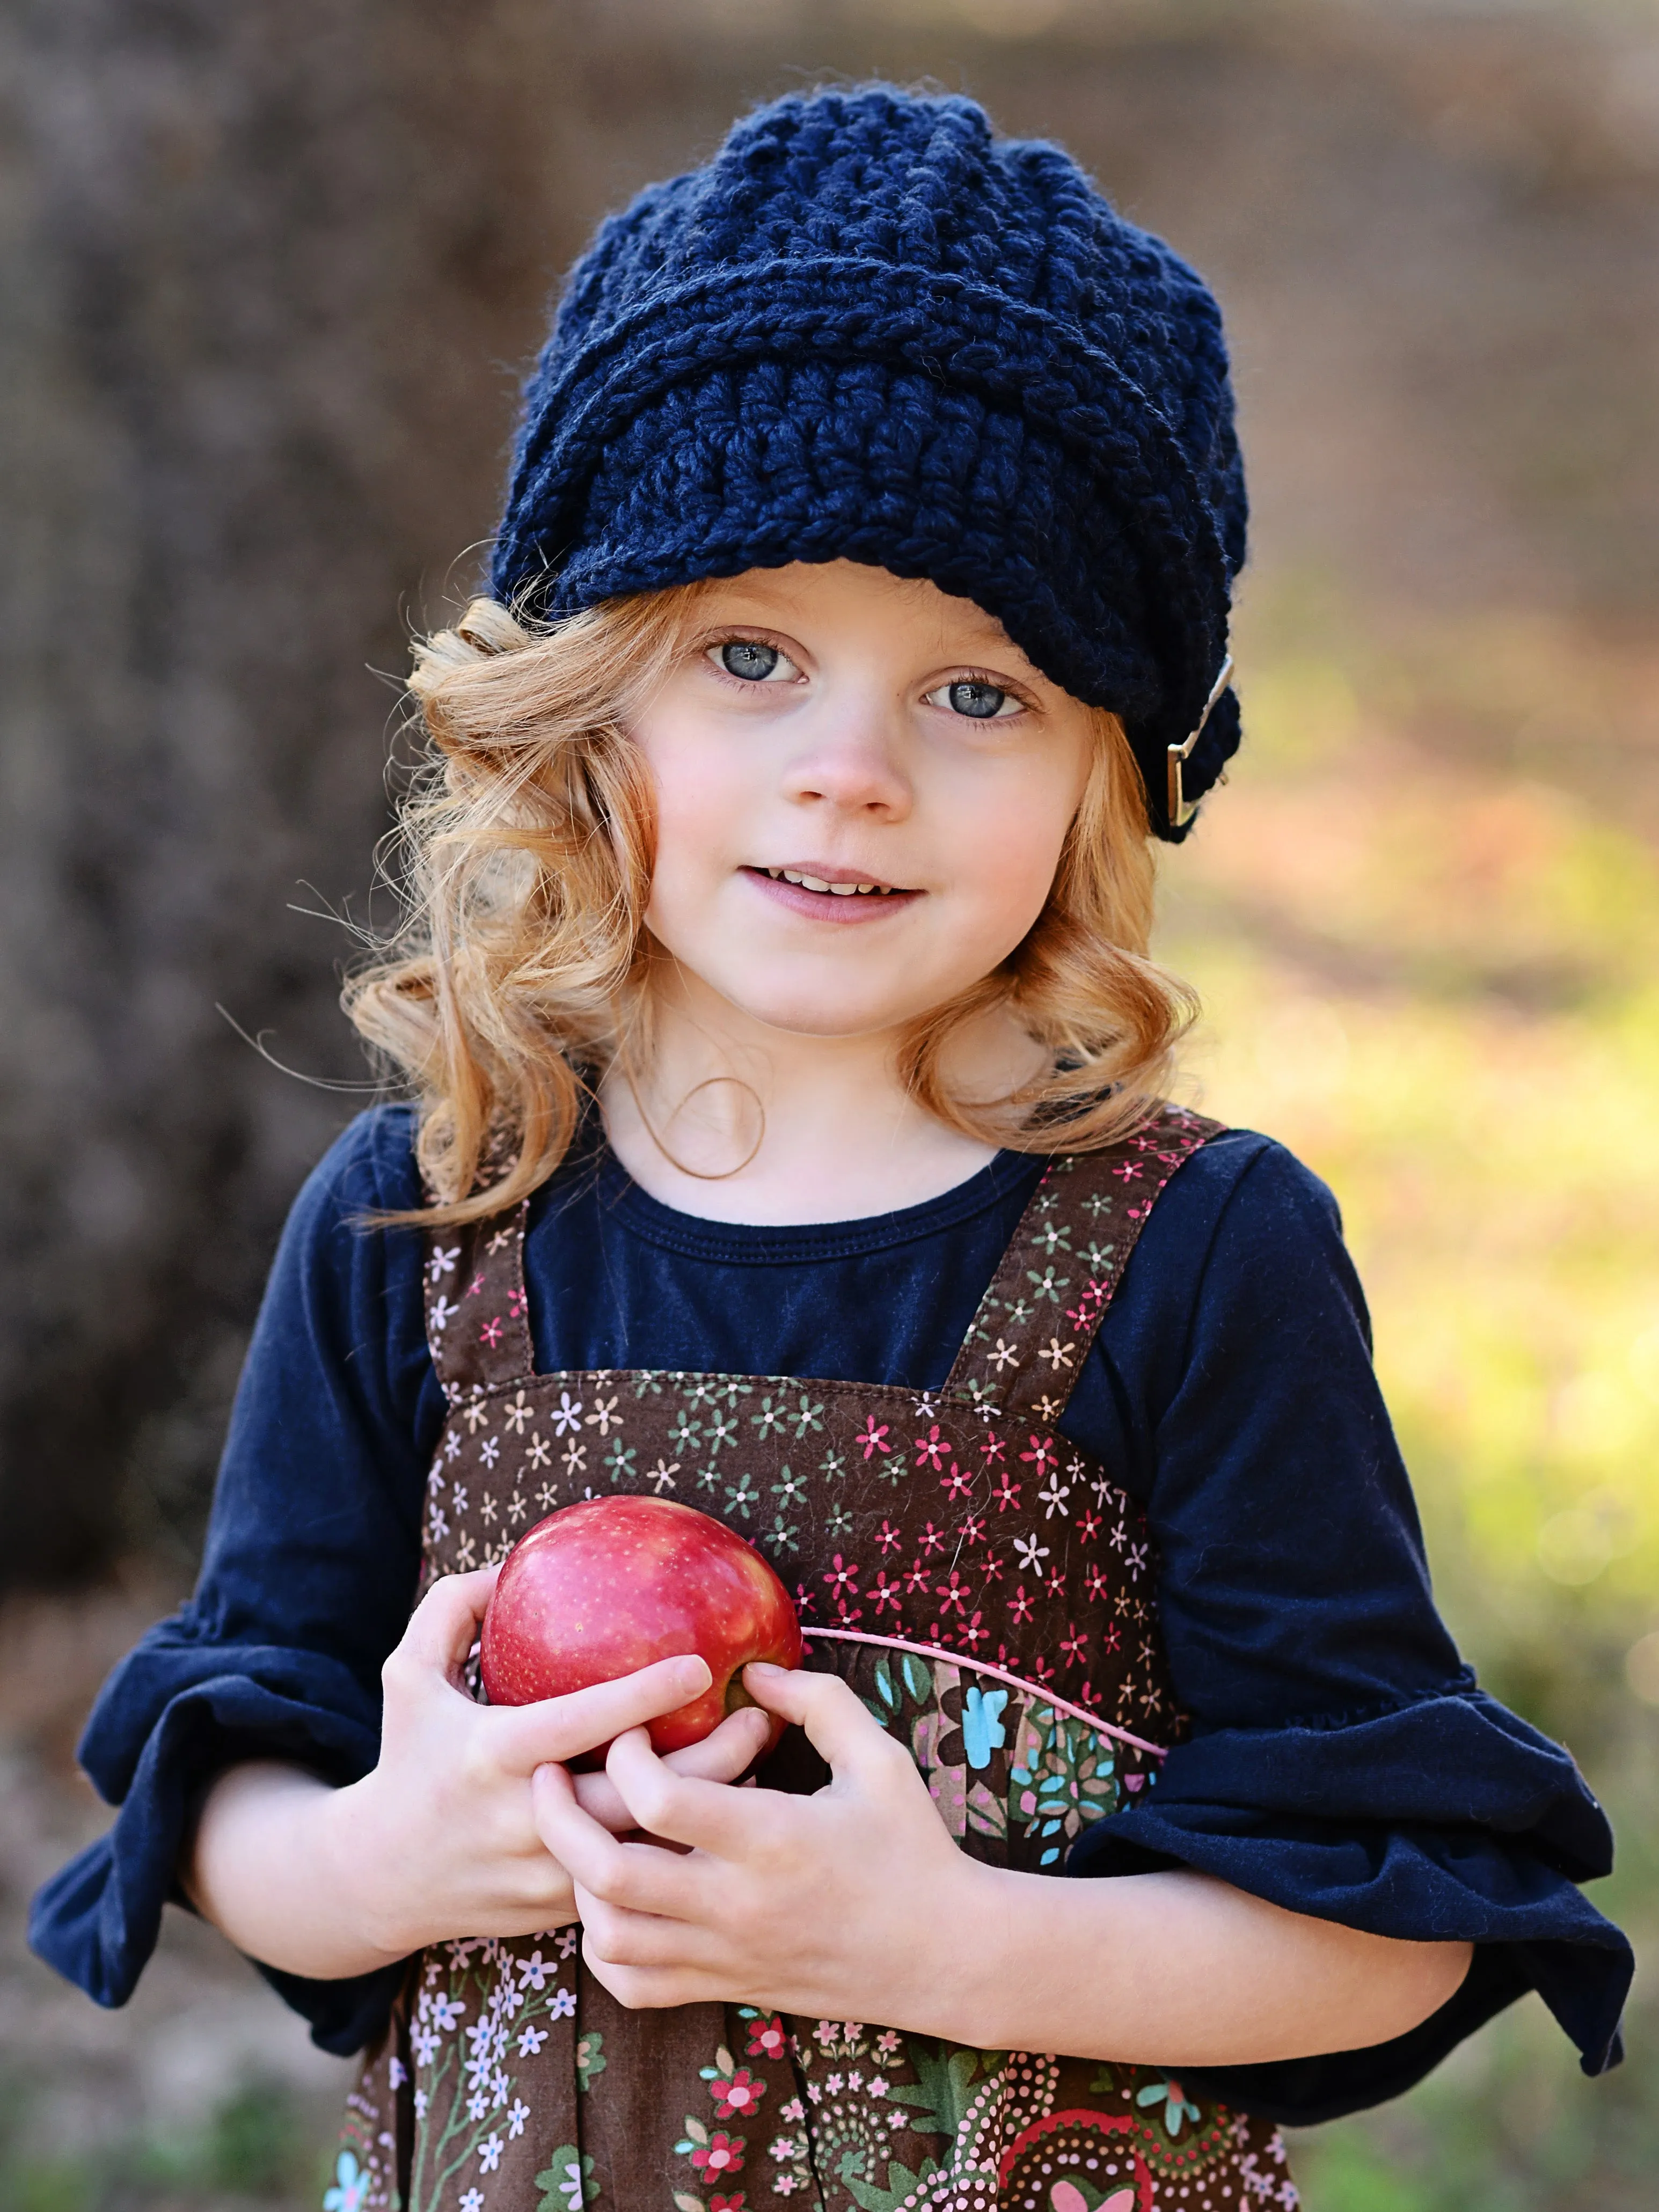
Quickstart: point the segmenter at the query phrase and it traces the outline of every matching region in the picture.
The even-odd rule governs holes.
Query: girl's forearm
[[[1196,1872],[1181,1870],[1113,1879],[1058,1880],[975,1866],[978,1901],[958,1965],[939,1984],[945,2012],[931,2031],[980,2048],[1062,2051],[1083,2057],[1176,2067],[1252,2063],[1371,2046],[1407,2032],[1452,1996],[1467,1972],[1472,1949],[1467,1942],[1414,1942],[1374,1936],[1285,1910]]]
[[[348,1839],[353,1792],[331,1787],[305,1770],[277,1762],[252,1762],[226,1771],[211,1787],[204,1802],[192,1844],[181,1860],[180,1881],[196,1909],[246,1954],[283,1971],[318,1979],[343,1978],[392,1963],[404,1953],[387,1930],[377,1942],[377,1912],[367,1894]]]

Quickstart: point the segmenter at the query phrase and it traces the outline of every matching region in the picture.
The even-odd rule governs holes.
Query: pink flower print
[[[1090,1565],[1085,1571],[1085,1595],[1090,1602],[1097,1602],[1109,1595],[1109,1585],[1107,1578],[1097,1565]]]
[[[985,1522],[983,1516],[979,1515],[969,1515],[963,1522],[961,1533],[964,1540],[970,1546],[975,1546],[986,1540]]]
[[[481,1272],[477,1274],[470,1284],[465,1295],[469,1297],[479,1295],[484,1287],[485,1279],[484,1273]]]
[[[718,2130],[713,2133],[708,2144],[695,2147],[690,2155],[695,2168],[710,2177],[724,2178],[742,2170],[744,2139]]]
[[[1103,1650],[1108,1654],[1115,1654],[1121,1649],[1121,1632],[1120,1624],[1114,1622],[1109,1625],[1103,1638]]]
[[[975,1651],[980,1642],[988,1638],[989,1632],[982,1624],[982,1613],[978,1610],[959,1626],[957,1632],[959,1639],[971,1652]]]
[[[878,1569],[874,1583],[866,1594],[872,1598],[877,1616],[890,1607],[896,1615],[900,1611],[902,1588],[896,1580],[889,1582],[884,1569]]]
[[[884,1441],[890,1432],[889,1424],[878,1424],[872,1413],[866,1417],[866,1427],[854,1440],[864,1446],[864,1458],[866,1464],[877,1450],[888,1455],[892,1448]]]
[[[714,2100],[719,2118],[728,2119],[734,2117],[749,2118],[757,2112],[766,2088],[765,2082],[757,2081],[746,2069],[738,2069],[730,2078],[717,2076],[710,2084],[711,2094]]]
[[[523,1315],[527,1303],[526,1291],[521,1288],[510,1290],[508,1298],[508,1310],[510,1317],[516,1319]]]
[[[1005,1460],[1006,1448],[1006,1440],[1000,1436],[993,1434],[981,1443],[981,1451],[989,1464]]]
[[[833,1570],[823,1572],[820,1579],[831,1586],[831,1593],[839,1605],[844,1605],[847,1599],[859,1595],[856,1585],[860,1570],[856,1565],[845,1565],[842,1554],[836,1553],[834,1556]]]
[[[935,1594],[941,1614],[954,1608],[959,1616],[965,1615],[965,1600],[969,1593],[961,1578],[960,1571],[954,1567],[951,1570],[947,1583],[940,1586]]]
[[[1046,1684],[1054,1680],[1056,1671],[1053,1665],[1041,1654],[1032,1659],[1030,1670],[1034,1679],[1039,1683]]]
[[[988,1553],[984,1559],[977,1564],[988,1586],[998,1583],[1001,1580],[1004,1570],[1003,1561],[994,1553]]]
[[[1018,1625],[1023,1625],[1031,1618],[1034,1609],[1033,1601],[1023,1585],[1019,1585],[1008,1602],[1010,1617]]]
[[[804,1581],[798,1581],[794,1589],[794,1595],[799,1610],[805,1614],[817,1612],[817,1596]]]
[[[1079,1521],[1079,1534],[1084,1541],[1092,1543],[1097,1535],[1103,1524],[1097,1515],[1085,1507]]]
[[[917,1455],[917,1467],[929,1462],[935,1472],[940,1468],[951,1449],[948,1440],[941,1437],[938,1424],[933,1423],[926,1437],[919,1437],[915,1440]]]
[[[904,1588],[912,1595],[928,1590],[928,1569],[918,1558],[904,1573]]]
[[[495,1316],[484,1325],[480,1333],[479,1341],[492,1347],[499,1344],[504,1334],[503,1323],[500,1316]]]
[[[1086,1678],[1076,1692],[1077,1701],[1092,1711],[1098,1710],[1103,1703],[1100,1695],[1093,1688],[1090,1680]]]
[[[895,1528],[884,1518],[877,1539],[884,1552],[898,1547],[902,1542],[902,1531]]]
[[[931,1553],[944,1549],[945,1540],[945,1532],[935,1528],[930,1519],[925,1525],[921,1541],[923,1550]]]
[[[787,2039],[780,2014],[774,2014],[757,2021],[750,2028],[746,2050],[746,2055],[776,2060],[785,2055]]]
[[[1115,1176],[1127,1182],[1139,1177],[1144,1172],[1143,1164],[1125,1162],[1121,1164],[1111,1171]]]
[[[953,1461],[948,1471],[941,1476],[941,1486],[953,1499],[961,1499],[969,1495],[972,1485],[972,1474],[963,1471]]]
[[[1000,1514],[1018,1507],[1023,1485],[1012,1479],[1011,1474],[1005,1470],[1000,1480],[1000,1486],[993,1494],[993,1500],[996,1504]]]
[[[1058,1455],[1052,1441],[1033,1434],[1030,1439],[1032,1449],[1020,1453],[1022,1462],[1034,1463],[1036,1472],[1040,1475],[1047,1466],[1052,1465],[1058,1469]]]
[[[1087,1644],[1087,1631],[1079,1631],[1074,1622],[1068,1623],[1069,1635],[1061,1640],[1060,1648],[1069,1666],[1076,1667],[1082,1665]]]
[[[717,2193],[712,2194],[709,2202],[709,2212],[744,2212],[745,2202],[745,2192],[738,2191],[730,2195]]]

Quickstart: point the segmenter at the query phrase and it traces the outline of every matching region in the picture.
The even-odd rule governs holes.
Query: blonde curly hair
[[[418,1218],[437,1226],[503,1212],[551,1176],[569,1149],[592,1088],[639,1024],[647,964],[644,924],[654,853],[651,785],[629,726],[671,665],[703,587],[693,584],[617,599],[554,623],[532,623],[487,597],[416,645],[408,691],[429,746],[400,814],[404,923],[348,983],[343,1001],[350,1020],[420,1100],[419,1164],[436,1203]],[[1139,775],[1116,716],[1096,710],[1098,747],[1042,915],[1012,956],[957,1000],[914,1022],[901,1047],[900,1073],[918,1101],[951,1128],[986,1142],[1034,1152],[1102,1147],[1133,1128],[1169,1085],[1176,1043],[1195,1011],[1189,992],[1149,958],[1155,871]],[[1004,1001],[1048,1052],[1047,1073],[1015,1093],[988,1103],[954,1097],[943,1073],[944,1045],[962,1023]]]

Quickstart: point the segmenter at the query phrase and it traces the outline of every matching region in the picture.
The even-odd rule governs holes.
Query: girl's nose
[[[896,733],[888,727],[879,709],[849,713],[844,707],[808,735],[787,765],[784,778],[785,796],[803,805],[828,805],[839,811],[892,821],[902,819],[911,811],[914,790],[900,755]]]

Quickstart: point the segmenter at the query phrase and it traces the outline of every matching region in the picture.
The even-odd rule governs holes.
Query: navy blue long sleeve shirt
[[[1142,1234],[1061,1425],[1145,1506],[1163,1559],[1160,1610],[1173,1686],[1193,1724],[1146,1800],[1085,1832],[1067,1866],[1080,1876],[1191,1865],[1285,1906],[1390,1936],[1473,1941],[1475,1964],[1455,1998],[1412,2033],[1372,2049],[1193,2075],[1218,2096],[1287,2121],[1307,2122],[1382,2100],[1421,2076],[1461,2038],[1529,1986],[1538,1989],[1595,2072],[1614,2062],[1631,1950],[1575,1887],[1611,1867],[1608,1826],[1567,1753],[1480,1692],[1435,1611],[1413,1498],[1371,1369],[1367,1316],[1329,1192],[1279,1146],[1241,1131],[1206,1145],[1174,1176]],[[284,1232],[234,1405],[197,1593],[111,1676],[86,1727],[81,1759],[118,1815],[112,1829],[41,1890],[31,1927],[36,1950],[106,2005],[124,2002],[154,1944],[191,1809],[213,1774],[247,1756],[293,1758],[341,1784],[368,1772],[378,1755],[380,1665],[404,1631],[416,1582],[424,1475],[445,1410],[424,1340],[420,1232],[364,1227],[363,1217],[419,1205],[411,1109],[391,1106],[360,1116],[307,1182]],[[939,1199],[869,1220],[776,1228],[708,1223],[654,1202],[590,1140],[532,1201],[525,1263],[537,1366],[793,1374],[938,1388],[1041,1171],[1032,1158],[1008,1152]],[[380,2029],[397,1972],[325,1984],[269,1972],[327,2049],[351,2051]]]

